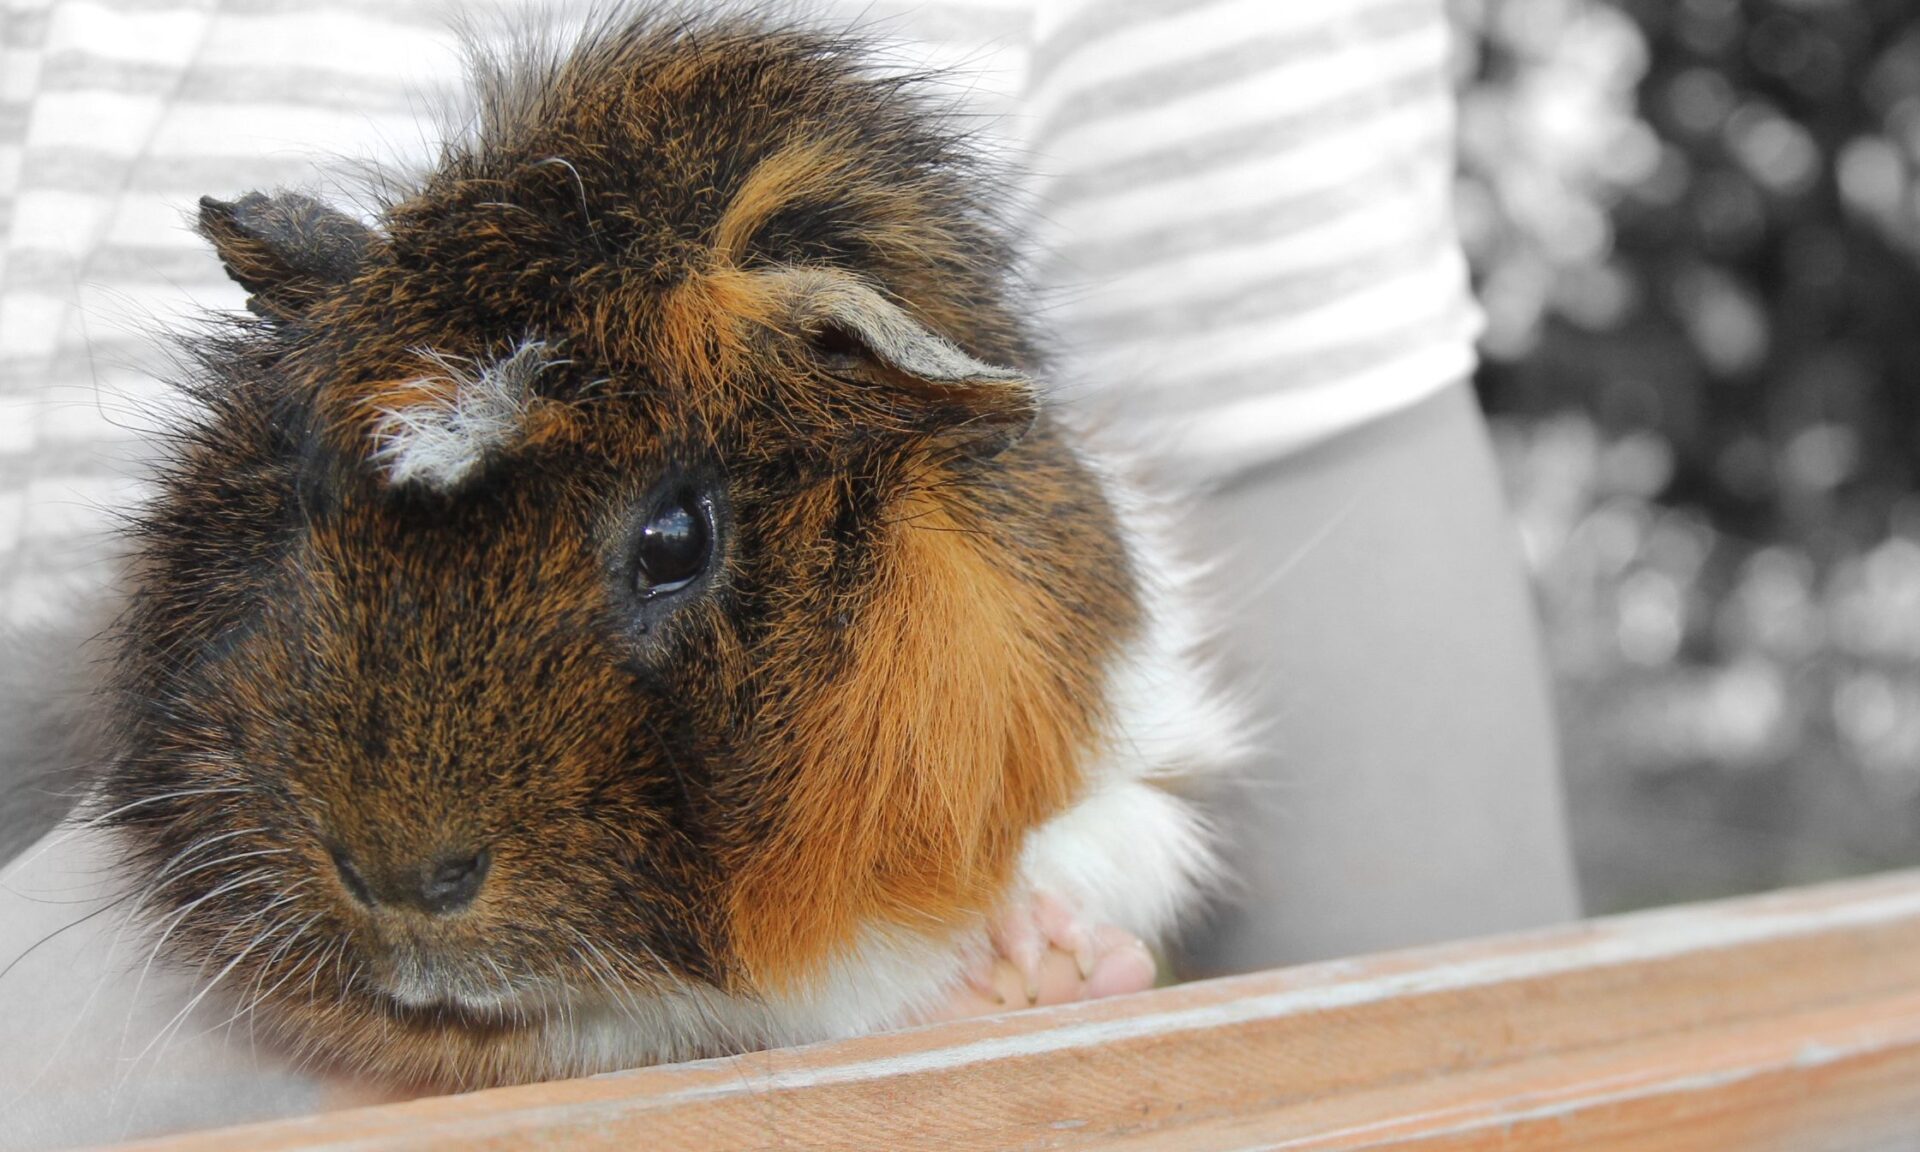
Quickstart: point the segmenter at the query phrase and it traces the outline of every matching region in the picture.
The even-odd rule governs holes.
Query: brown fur
[[[975,359],[1037,372],[986,180],[923,96],[866,74],[856,44],[731,18],[684,27],[645,14],[598,30],[566,61],[534,56],[488,81],[483,125],[370,232],[300,197],[210,202],[202,224],[262,315],[201,346],[203,417],[182,431],[139,535],[138,595],[120,636],[121,761],[103,790],[178,956],[219,973],[273,1034],[298,1051],[392,1079],[465,1086],[597,1070],[554,1057],[533,1017],[563,1015],[584,985],[615,1001],[691,984],[746,997],[799,989],[876,928],[938,933],[974,922],[1004,896],[1024,835],[1074,800],[1101,722],[1103,676],[1138,615],[1129,565],[1102,489],[1024,384],[925,380],[810,329],[801,271],[856,278]],[[374,465],[369,430],[384,411],[450,399],[421,351],[486,360],[529,338],[555,350],[532,399],[535,426],[449,492],[390,485]],[[720,537],[711,575],[667,616],[647,617],[624,590],[636,521],[662,475],[693,475],[715,492]],[[378,880],[483,845],[493,864],[473,905],[447,916],[355,904],[331,858],[338,851]],[[412,966],[470,989],[537,988],[510,1013],[405,1007],[383,992]]]

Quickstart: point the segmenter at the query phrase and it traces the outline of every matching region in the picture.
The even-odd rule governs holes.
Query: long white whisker
[[[158,894],[172,869],[192,856],[216,844],[250,832],[257,832],[263,829],[253,828],[200,839],[177,853],[158,871],[144,879],[144,889],[121,923],[109,948],[109,958],[115,953],[127,928],[135,922],[154,896]],[[240,856],[229,856],[199,866],[179,875],[184,876],[205,867],[211,867],[244,857]]]
[[[158,1044],[181,1027],[194,1009],[209,995],[220,982],[258,946],[271,938],[282,926],[292,923],[294,918],[290,916],[283,919],[261,933],[234,957],[188,1001],[134,1059],[128,1069],[129,1073]]]
[[[115,953],[128,926],[134,923],[154,896],[158,895],[162,885],[157,880],[149,882],[147,887],[122,923],[109,947],[109,958]],[[176,882],[185,877],[206,869],[217,867],[247,858],[286,853],[289,849],[269,849],[234,854],[197,865],[182,872],[171,878],[171,882]]]
[[[308,980],[308,1006],[313,1007],[318,992],[317,985],[318,977],[324,969],[330,953],[336,955],[344,950],[345,937],[337,937],[321,951]]]
[[[260,972],[244,997],[241,1006],[221,1025],[214,1025],[216,1029],[223,1026],[230,1030],[243,1014],[251,1017],[257,1007],[289,980],[298,970],[298,966],[290,966],[288,971],[270,987],[261,990],[260,986],[265,974],[272,970],[273,964],[299,941],[308,928],[325,914],[323,910],[315,913],[294,928],[280,945],[262,961]]]
[[[308,881],[303,879],[284,889],[275,899],[253,910],[204,950],[206,957],[217,955],[228,939],[244,927],[261,922],[274,910],[296,900]],[[204,975],[207,960],[203,959],[197,972]]]
[[[195,796],[258,791],[254,787],[233,786],[204,789],[181,790],[143,798],[118,807],[110,811],[71,820],[69,829],[56,836],[51,836],[30,855],[18,858],[8,864],[6,871],[21,873],[47,853],[67,843],[80,834],[97,828],[106,821],[129,810],[161,801]]]
[[[276,878],[272,869],[263,868],[255,870],[218,887],[180,909],[151,949],[133,991],[126,1027],[123,1031],[122,1044],[126,1043],[131,1030],[133,1005],[137,1005],[142,990],[155,960],[176,927],[198,907],[210,900],[238,889]]]
[[[210,795],[258,792],[256,786],[230,785],[207,788],[179,790],[140,798],[105,812],[87,815],[82,822],[81,827],[96,826],[128,811],[150,804],[173,799]]]
[[[1223,620],[1235,619],[1256,602],[1268,596],[1306,562],[1328,544],[1363,504],[1373,496],[1374,489],[1370,487],[1356,494],[1330,516],[1310,535],[1292,550],[1284,560],[1266,573],[1253,585],[1239,590],[1238,595],[1221,607],[1219,618]]]

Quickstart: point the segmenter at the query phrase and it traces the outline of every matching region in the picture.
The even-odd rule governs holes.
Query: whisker
[[[158,895],[162,888],[162,877],[157,875],[149,881],[139,900],[129,911],[109,949],[109,956],[115,951],[127,927],[132,924],[154,896]],[[197,872],[246,858],[286,853],[290,849],[269,849],[234,854],[197,865],[172,877],[170,882],[174,883]]]
[[[258,788],[251,786],[223,786],[211,788],[180,790],[141,798],[105,812],[86,816],[81,826],[96,826],[134,809],[150,804],[172,799],[178,799],[199,796],[257,792]]]
[[[232,1026],[243,1015],[249,1016],[251,1037],[251,1021],[258,1007],[276,992],[298,972],[298,966],[290,966],[287,972],[271,986],[262,990],[260,986],[266,974],[271,971],[275,962],[299,942],[306,931],[325,914],[324,910],[315,913],[296,927],[277,948],[262,961],[259,972],[240,1006],[224,1023],[230,1034]]]
[[[257,869],[216,888],[192,902],[177,912],[151,950],[135,984],[126,1027],[123,1031],[122,1044],[126,1043],[132,1024],[132,1005],[137,1003],[153,964],[172,933],[185,918],[201,905],[214,898],[253,884],[275,879],[272,869]]]
[[[1255,583],[1239,590],[1238,594],[1219,606],[1219,619],[1226,620],[1236,619],[1259,601],[1265,599],[1308,560],[1329,544],[1350,519],[1375,493],[1371,487],[1357,493],[1331,515],[1310,535],[1292,550],[1284,560],[1266,573]]]
[[[203,975],[209,959],[218,954],[228,939],[245,926],[263,921],[274,910],[296,900],[300,891],[308,881],[302,879],[280,893],[275,899],[253,910],[244,918],[232,926],[210,946],[204,949],[205,956],[197,971]]]
[[[17,955],[4,966],[0,968],[0,980],[4,978],[16,966],[39,948],[60,935],[87,922],[118,905],[132,894],[127,892],[96,909],[44,935]]]
[[[167,1044],[172,1044],[169,1034],[176,1034],[194,1009],[209,995],[220,982],[256,948],[274,935],[282,926],[292,922],[293,917],[288,916],[261,933],[245,948],[238,953],[182,1007],[140,1053],[136,1054],[129,1068],[129,1072],[165,1037]]]
[[[62,833],[48,838],[30,855],[18,858],[8,864],[7,871],[18,873],[51,851],[65,844],[84,832],[99,828],[104,822],[133,809],[152,803],[195,796],[247,792],[256,792],[257,788],[246,786],[234,786],[205,789],[194,789],[171,792],[143,798],[120,806],[108,812],[73,818],[62,822],[71,825]]]

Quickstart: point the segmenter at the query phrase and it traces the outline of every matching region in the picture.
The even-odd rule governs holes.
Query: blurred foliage
[[[1899,0],[1461,0],[1459,218],[1488,317],[1479,387],[1492,415],[1547,624],[1565,720],[1576,835],[1593,905],[1601,910],[1809,880],[1920,859],[1920,284],[1920,4]]]

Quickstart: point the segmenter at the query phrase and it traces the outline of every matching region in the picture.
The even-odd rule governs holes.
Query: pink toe
[[[990,937],[996,951],[1022,977],[1027,1003],[1033,1003],[1038,998],[1042,962],[1046,951],[1046,945],[1031,908],[1024,903],[996,918],[990,929]]]
[[[1042,892],[1034,894],[1032,901],[1034,920],[1039,930],[1053,946],[1073,956],[1083,981],[1090,977],[1096,957],[1096,950],[1090,933],[1077,914],[1060,901],[1047,893]]]
[[[1003,997],[996,985],[997,965],[995,955],[989,952],[981,954],[970,961],[963,970],[963,980],[967,988],[989,1000],[1003,1003]]]
[[[1140,940],[1118,930],[1103,926],[1097,930],[1099,954],[1092,971],[1086,982],[1085,996],[1089,999],[1142,992],[1153,988],[1157,975],[1157,966],[1152,954]]]

